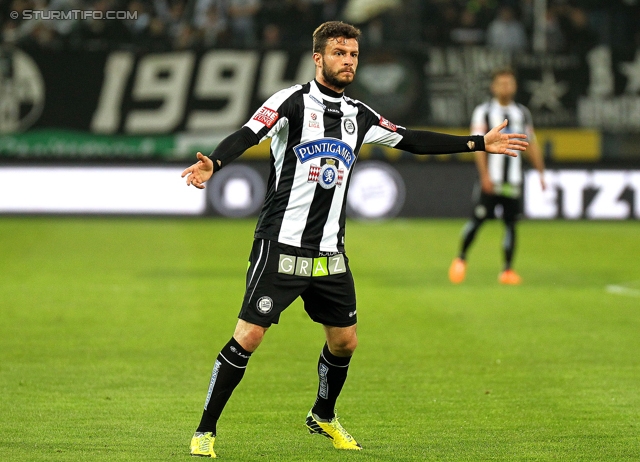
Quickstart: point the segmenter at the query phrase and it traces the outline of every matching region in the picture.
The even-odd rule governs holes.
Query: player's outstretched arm
[[[528,147],[528,142],[519,140],[527,136],[523,134],[503,134],[499,131],[507,126],[507,120],[484,135],[458,136],[423,130],[404,129],[401,140],[392,147],[416,154],[451,154],[463,152],[482,151],[513,156],[518,156],[514,151],[523,151]]]
[[[505,119],[501,124],[491,129],[484,137],[485,147],[485,151],[489,153],[510,155],[508,156],[517,157],[517,153],[513,151],[526,151],[528,144],[528,142],[520,140],[526,139],[526,134],[513,134],[515,133],[503,134],[499,132],[506,127],[509,122]]]
[[[186,178],[187,185],[192,185],[199,189],[205,189],[204,183],[209,180],[214,173],[238,157],[247,149],[258,144],[260,140],[256,134],[249,128],[245,126],[223,139],[209,157],[205,156],[200,152],[197,153],[198,162],[192,165],[183,171],[181,176]]]
[[[535,135],[532,131],[532,139],[525,153],[525,154],[539,173],[539,178],[542,191],[546,190],[546,183],[544,175],[545,166],[544,159],[541,149],[536,139]]]
[[[199,189],[205,189],[204,183],[210,179],[214,172],[214,168],[213,161],[208,157],[199,152],[197,154],[198,162],[197,162],[184,170],[180,176],[184,178],[186,175],[186,182],[188,186],[192,185]]]

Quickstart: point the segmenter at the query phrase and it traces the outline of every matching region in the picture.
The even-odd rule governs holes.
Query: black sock
[[[504,252],[505,264],[504,269],[505,271],[510,269],[512,265],[513,258],[515,250],[516,238],[515,222],[505,222],[506,230],[503,244]]]
[[[214,365],[204,409],[200,423],[196,431],[199,432],[211,432],[216,436],[216,425],[224,407],[229,399],[233,391],[242,379],[249,359],[251,354],[242,348],[238,342],[232,337],[219,353]]]
[[[348,368],[351,357],[338,357],[330,353],[327,343],[325,344],[318,362],[319,386],[316,401],[311,411],[318,417],[324,420],[331,420],[335,415],[335,404],[347,377]]]
[[[475,218],[468,222],[463,229],[463,233],[461,249],[459,256],[462,260],[466,260],[466,254],[475,237],[478,230],[482,224],[484,220],[480,220]]]

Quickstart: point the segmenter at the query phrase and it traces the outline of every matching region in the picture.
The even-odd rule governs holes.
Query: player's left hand
[[[505,119],[501,124],[493,128],[484,136],[485,144],[485,151],[489,153],[510,155],[512,157],[517,157],[517,153],[513,151],[525,151],[529,143],[520,139],[526,139],[526,134],[517,134],[513,133],[505,134],[499,132],[506,127],[509,122]]]

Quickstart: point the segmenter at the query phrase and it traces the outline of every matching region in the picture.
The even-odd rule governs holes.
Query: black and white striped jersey
[[[296,85],[275,94],[262,105],[242,128],[223,139],[210,156],[215,172],[227,165],[249,148],[268,138],[271,139],[271,167],[266,196],[255,232],[255,238],[271,240],[293,246],[327,252],[344,252],[347,191],[352,171],[357,159],[359,150],[364,143],[380,144],[419,154],[445,154],[485,149],[483,136],[457,136],[396,126],[364,104],[323,86],[314,80],[304,85]]]
[[[508,126],[501,131],[504,133],[525,133],[530,141],[535,138],[532,119],[530,111],[523,105],[513,102],[506,106],[502,106],[497,99],[493,99],[476,107],[472,115],[471,128],[471,135],[484,135],[493,127],[502,123],[506,118],[509,122]],[[487,164],[489,175],[494,186],[495,194],[516,197],[520,196],[523,179],[522,164],[522,156],[512,157],[495,154],[487,154]]]
[[[262,140],[271,137],[271,169],[265,201],[257,224],[255,236],[294,246],[332,252],[344,250],[345,210],[349,180],[361,146],[365,143],[374,143],[394,147],[402,138],[406,128],[393,124],[359,101],[346,97],[312,81],[304,85],[296,85],[276,93],[263,104],[246,125]]]

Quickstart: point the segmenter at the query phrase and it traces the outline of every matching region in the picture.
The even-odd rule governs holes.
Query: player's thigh
[[[500,202],[503,208],[503,221],[507,224],[514,223],[520,219],[522,215],[522,203],[521,199],[517,198],[501,197]]]
[[[266,327],[279,322],[280,314],[306,289],[309,284],[308,278],[302,278],[283,273],[280,269],[283,253],[282,246],[276,242],[260,239],[256,239],[250,255],[249,267],[247,272],[245,293],[239,316],[240,319],[259,326]]]
[[[498,202],[498,198],[496,195],[480,192],[474,204],[472,211],[472,215],[475,220],[482,221],[488,219],[495,218],[495,208]]]

